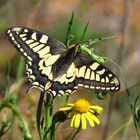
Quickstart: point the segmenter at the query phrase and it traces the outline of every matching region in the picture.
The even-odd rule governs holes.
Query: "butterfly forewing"
[[[61,53],[66,49],[65,45],[64,45],[60,42],[53,38],[49,37],[49,36],[38,31],[33,30],[28,28],[18,27],[13,27],[7,30],[7,35],[8,35],[10,40],[18,50],[21,54],[29,60],[32,61],[38,59],[46,58],[52,55],[62,54]]]

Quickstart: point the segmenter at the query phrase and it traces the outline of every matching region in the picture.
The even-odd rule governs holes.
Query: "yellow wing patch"
[[[73,62],[69,67],[67,71],[67,72],[62,75],[59,76],[54,79],[54,81],[57,81],[61,83],[61,84],[65,83],[66,84],[70,83],[74,81],[76,77],[76,70],[75,65]]]

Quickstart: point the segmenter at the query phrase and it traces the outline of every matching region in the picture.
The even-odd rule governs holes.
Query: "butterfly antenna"
[[[75,44],[75,47],[81,44],[79,43],[81,42],[79,42]]]

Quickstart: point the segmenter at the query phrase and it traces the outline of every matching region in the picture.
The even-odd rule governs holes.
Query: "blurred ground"
[[[2,90],[5,86],[6,72],[7,63],[11,61],[11,69],[10,73],[11,79],[10,84],[12,85],[15,81],[16,66],[19,56],[14,47],[10,44],[5,35],[5,30],[12,26],[27,26],[31,28],[37,29],[50,35],[62,41],[64,41],[67,30],[68,22],[70,18],[72,11],[75,13],[74,33],[79,36],[83,28],[88,21],[90,21],[87,37],[92,38],[103,36],[110,36],[115,34],[117,37],[111,40],[99,43],[95,47],[97,54],[101,56],[106,56],[110,58],[119,64],[123,69],[125,73],[122,74],[118,68],[112,64],[108,63],[108,67],[112,69],[122,80],[124,76],[124,77],[134,97],[139,94],[140,90],[139,84],[140,84],[140,38],[140,29],[139,25],[140,21],[140,0],[98,0],[100,1],[92,0],[77,0],[73,1],[67,0],[26,0],[22,1],[14,0],[1,0],[0,3],[0,87]],[[122,81],[122,87],[120,92],[114,96],[115,100],[112,105],[109,127],[110,128],[106,128],[106,123],[108,120],[108,110],[110,98],[109,96],[105,101],[100,101],[87,91],[81,91],[77,93],[70,96],[70,101],[73,101],[80,96],[84,97],[92,102],[97,103],[104,106],[105,110],[103,115],[101,118],[101,125],[94,128],[89,128],[85,132],[83,131],[78,134],[76,138],[78,140],[91,140],[95,139],[100,140],[105,140],[105,133],[108,129],[108,137],[114,131],[122,124],[129,120],[130,116],[130,110],[128,102],[124,92],[124,86]],[[39,97],[39,90],[32,90],[30,94],[25,94],[29,86],[26,82],[21,88],[20,97],[20,107],[22,112],[28,121],[34,135],[37,140],[38,136],[36,128],[35,121],[37,102]],[[72,130],[69,127],[69,122],[63,124],[60,128],[57,134],[57,139],[61,140],[68,136],[68,133]],[[136,133],[134,127],[132,122],[125,138],[128,140],[136,140]],[[54,112],[58,110],[61,105],[61,99],[57,98],[54,102],[55,106]],[[123,131],[117,135],[113,140],[121,140]],[[14,133],[13,140],[18,136],[18,129],[15,124],[15,131],[17,131],[16,136]],[[4,93],[0,91],[0,103],[3,99]],[[7,139],[6,135],[0,139],[2,140]]]

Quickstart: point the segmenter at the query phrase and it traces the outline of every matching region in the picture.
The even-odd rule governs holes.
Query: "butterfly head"
[[[74,55],[75,55],[80,51],[80,47],[79,43],[71,45],[67,48],[70,50],[73,50],[74,51]]]

